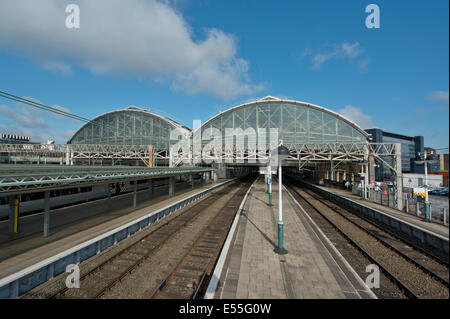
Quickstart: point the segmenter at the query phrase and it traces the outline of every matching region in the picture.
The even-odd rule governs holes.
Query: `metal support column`
[[[44,195],[44,237],[48,237],[50,234],[50,192],[45,190]]]
[[[269,165],[267,166],[268,174],[268,179],[267,183],[268,187],[269,201],[268,206],[272,206],[272,169],[271,165]]]
[[[282,191],[282,164],[280,159],[279,162],[278,173],[279,193],[279,197],[278,201],[279,209],[278,230],[278,246],[273,250],[278,254],[283,255],[288,253],[288,252],[284,247],[284,224],[283,220]]]
[[[403,190],[402,175],[401,149],[401,144],[399,143],[395,143],[395,172],[394,203],[394,207],[402,212],[403,208],[402,195]]]
[[[265,193],[268,193],[268,173],[267,171],[264,175],[265,181]]]
[[[154,182],[152,178],[149,182],[148,189],[148,190],[151,196],[152,194],[153,196],[154,190]]]
[[[330,174],[330,180],[333,181],[334,181],[334,169],[333,162],[331,159],[330,163],[331,167]]]
[[[169,196],[173,196],[175,191],[175,181],[174,177],[169,177]]]
[[[133,188],[133,208],[136,208],[137,204],[137,181],[134,181]]]
[[[191,185],[192,188],[194,188],[194,181],[193,174],[190,174],[189,177],[189,181]]]
[[[108,205],[112,204],[111,203],[111,193],[110,184],[107,184],[106,186],[108,201]]]
[[[66,153],[65,163],[68,167],[70,164],[70,144],[67,144],[66,147]]]
[[[375,160],[373,155],[369,155],[369,162],[368,179],[368,184],[372,183],[370,182],[376,180],[375,175]]]
[[[18,225],[19,219],[18,221],[19,213],[19,199],[17,195],[13,196],[9,196],[10,213],[9,214],[9,232],[17,233],[18,231]]]

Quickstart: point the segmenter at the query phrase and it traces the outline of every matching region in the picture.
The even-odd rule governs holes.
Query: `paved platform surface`
[[[372,201],[362,200],[360,196],[355,195],[348,191],[341,189],[315,185],[315,186],[330,192],[338,195],[352,200],[359,203],[378,210],[382,212],[420,227],[445,237],[449,239],[449,227],[442,224],[432,223],[424,221],[423,218],[418,217],[413,213],[408,213],[389,207],[381,205]]]
[[[155,189],[153,196],[146,191],[139,192],[137,209],[132,208],[132,194],[126,194],[112,198],[113,202],[109,205],[106,199],[51,211],[51,236],[46,238],[42,236],[43,215],[25,217],[21,222],[23,227],[34,228],[39,228],[39,232],[27,236],[16,234],[16,238],[5,235],[5,225],[0,225],[3,237],[0,246],[0,279],[38,262],[106,232],[121,226],[144,215],[203,190],[211,187],[218,183],[225,182],[221,181],[198,184],[193,190],[190,186],[175,188],[175,196],[169,197],[167,188]],[[80,215],[77,219],[72,220],[77,211]],[[54,224],[57,219],[59,224]]]
[[[274,252],[277,242],[278,198],[278,185],[275,181],[273,188],[273,207],[268,206],[268,195],[265,191],[264,179],[260,176],[250,192],[242,214],[222,272],[219,288],[216,292],[215,298],[251,298],[264,298],[315,299],[332,298],[337,299],[360,298],[361,291],[356,289],[352,283],[355,279],[350,280],[314,232],[305,217],[300,217],[295,211],[295,204],[284,190],[283,195],[283,212],[285,236],[285,247],[288,251],[288,255],[279,255]]]

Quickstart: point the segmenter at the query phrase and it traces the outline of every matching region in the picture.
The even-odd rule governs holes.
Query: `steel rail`
[[[431,252],[424,249],[415,244],[414,242],[406,240],[406,239],[400,236],[394,232],[386,228],[384,228],[379,224],[375,221],[365,216],[360,216],[350,211],[348,211],[352,214],[378,228],[399,240],[411,246],[415,249],[433,259],[437,262],[445,266],[449,267],[449,262],[437,256]],[[339,204],[335,203],[332,199],[331,202],[340,207]],[[434,234],[438,235],[439,234],[433,233]],[[312,192],[314,192],[313,189]]]
[[[113,279],[103,288],[93,295],[93,299],[99,298],[103,295],[116,284],[119,282],[129,274],[144,261],[150,257],[155,253],[180,230],[185,227],[196,217],[209,207],[205,206],[182,223],[160,242],[148,252],[142,256]],[[80,277],[80,282],[92,275],[96,272],[101,270],[104,266],[120,257],[132,248],[137,246],[142,240],[146,240],[157,233],[156,232],[169,225],[175,223],[181,219],[181,217],[188,215],[196,207],[203,205],[206,199],[207,201],[210,196],[196,203],[174,218],[162,224],[139,240],[127,247],[126,247],[118,253],[105,260],[100,264],[87,272]],[[64,289],[52,295],[49,299],[58,299],[69,289],[64,287]],[[226,188],[234,184],[234,181],[232,184],[228,184],[225,188],[218,190],[223,192]]]
[[[305,191],[305,192],[312,196],[312,197],[339,214],[341,216],[354,225],[369,235],[373,237],[385,246],[393,251],[425,272],[448,287],[449,286],[449,282],[434,272],[418,262],[390,244],[380,236],[374,233],[356,222],[352,220],[347,216],[341,212],[332,207],[328,204],[321,198],[311,191]],[[369,223],[373,226],[382,231],[385,231],[380,227],[371,223]],[[365,221],[370,222],[360,217],[353,214],[351,215],[355,217],[359,218]],[[399,239],[401,242],[409,245],[409,243],[403,240]],[[424,252],[428,257],[428,253]],[[432,256],[429,257],[434,259]],[[411,247],[414,249],[416,247]]]
[[[406,295],[413,299],[420,299],[411,289],[393,274],[377,261],[375,257],[374,257],[366,251],[346,234],[336,225],[328,218],[317,209],[306,199],[295,190],[295,188],[290,185],[287,186],[297,195],[297,198],[300,198],[307,203],[334,228],[349,242],[355,247],[364,255],[381,269],[385,275],[391,279]]]
[[[195,242],[193,243],[183,256],[182,256],[171,270],[150,294],[145,294],[150,299],[154,298],[157,293],[163,288],[181,265],[185,260],[199,244],[203,239],[204,236],[217,221],[217,219],[222,215],[219,213],[233,201],[235,200],[235,197],[239,195],[243,189],[250,187],[247,182],[245,185],[241,186],[239,190],[225,203],[219,211],[214,217],[211,221],[202,231]],[[209,267],[214,259],[212,255],[205,269],[202,273],[202,278],[197,285],[194,292],[192,296],[190,296],[192,299],[196,297],[206,276]]]

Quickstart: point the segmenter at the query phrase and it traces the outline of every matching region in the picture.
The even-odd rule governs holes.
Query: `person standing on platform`
[[[349,189],[350,183],[349,181],[348,181],[345,182],[345,186],[348,192]]]

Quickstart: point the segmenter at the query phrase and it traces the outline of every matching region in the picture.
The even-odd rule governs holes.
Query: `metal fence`
[[[380,205],[390,207],[396,209],[394,198],[394,189],[387,183],[377,183],[375,186],[371,185],[366,188],[367,196],[367,200],[374,202]],[[403,211],[409,214],[414,215],[420,218],[424,218],[424,199],[413,194],[413,188],[403,188],[402,197]],[[439,207],[433,205],[433,199],[430,199],[431,217],[432,222],[443,224],[447,226],[449,225],[449,207]],[[354,195],[361,196],[361,184],[357,182],[350,185],[347,189],[344,183],[336,183],[336,182],[331,185],[326,185],[333,187],[346,189]]]

